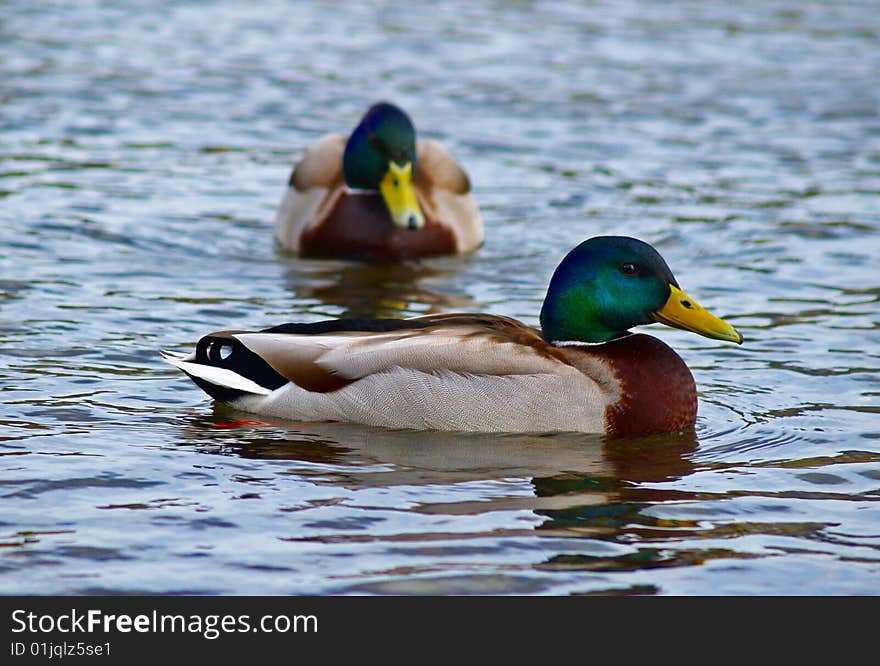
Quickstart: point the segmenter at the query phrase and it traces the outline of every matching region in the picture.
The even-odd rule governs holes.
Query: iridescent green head
[[[707,337],[741,343],[743,337],[729,324],[711,314],[680,289],[676,280],[665,261],[653,247],[635,238],[614,236],[593,237],[573,249],[558,266],[551,280],[539,319],[545,339],[555,343],[578,342],[599,343],[625,336],[633,326],[658,322],[698,333]]]
[[[380,190],[392,221],[399,227],[415,230],[424,226],[425,221],[415,193],[414,182],[416,167],[416,132],[412,122],[405,112],[391,104],[382,102],[374,105],[368,110],[348,139],[343,156],[343,173],[346,184],[351,188],[366,190]]]

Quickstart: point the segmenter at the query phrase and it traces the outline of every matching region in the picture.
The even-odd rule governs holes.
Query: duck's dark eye
[[[637,275],[639,272],[639,267],[632,263],[628,262],[622,264],[619,268],[620,272],[625,275]]]
[[[384,156],[388,152],[382,140],[375,133],[369,133],[367,140],[369,145],[375,150]]]

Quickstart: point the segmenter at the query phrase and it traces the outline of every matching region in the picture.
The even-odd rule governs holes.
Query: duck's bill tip
[[[661,309],[654,313],[655,320],[672,327],[690,331],[708,338],[722,340],[742,345],[744,338],[732,325],[711,313],[675,285],[670,285],[670,295],[666,303]]]

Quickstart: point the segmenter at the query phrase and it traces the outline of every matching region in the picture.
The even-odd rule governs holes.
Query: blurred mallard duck
[[[586,240],[566,256],[553,274],[540,315],[540,331],[511,318],[486,314],[439,314],[406,319],[345,319],[281,325],[258,332],[224,331],[202,337],[192,355],[165,357],[214,398],[242,410],[300,421],[342,421],[394,428],[523,432],[574,431],[627,435],[681,430],[694,424],[697,410],[696,384],[686,364],[670,347],[652,336],[628,332],[634,326],[656,322],[739,344],[743,338],[731,325],[709,313],[682,290],[662,257],[649,245],[633,238],[609,236]]]
[[[483,224],[466,172],[439,142],[425,139],[417,140],[413,123],[404,111],[390,103],[378,103],[371,107],[348,138],[335,134],[325,136],[311,146],[292,172],[287,190],[276,215],[275,236],[282,247],[307,257],[330,257],[377,261],[395,261],[413,257],[467,253],[476,249],[483,241]]]

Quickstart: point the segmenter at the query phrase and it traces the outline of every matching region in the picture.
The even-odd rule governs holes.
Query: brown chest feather
[[[303,233],[300,245],[302,256],[329,258],[347,258],[368,261],[394,261],[407,258],[456,253],[456,243],[452,231],[427,216],[425,226],[417,230],[402,229],[393,224],[382,199],[378,194],[351,194],[343,192],[331,204],[330,208],[314,226]]]
[[[682,359],[669,347],[658,339],[648,335],[636,334],[602,345],[600,353],[620,383],[621,396],[619,401],[606,409],[607,432],[614,435],[631,435],[658,432],[671,432],[692,426],[695,422],[697,411],[697,399],[695,383],[692,374]]]

